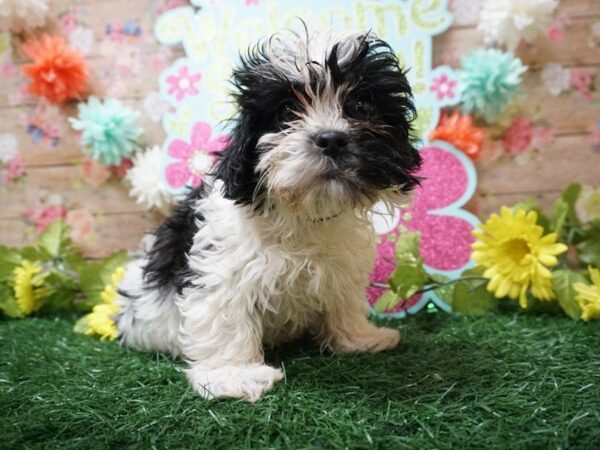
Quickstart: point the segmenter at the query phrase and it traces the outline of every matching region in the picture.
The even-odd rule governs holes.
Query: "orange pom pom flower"
[[[471,115],[461,115],[458,111],[454,111],[450,116],[443,113],[437,128],[429,134],[429,140],[439,139],[450,143],[467,155],[470,159],[474,161],[478,159],[481,153],[484,139],[484,134],[483,130],[473,125],[473,119]]]
[[[22,72],[32,80],[28,88],[30,93],[44,97],[52,102],[61,104],[69,100],[76,98],[85,92],[88,79],[88,67],[81,55],[68,47],[63,37],[44,35],[38,40],[29,40],[23,46],[23,52],[34,62],[23,65]]]

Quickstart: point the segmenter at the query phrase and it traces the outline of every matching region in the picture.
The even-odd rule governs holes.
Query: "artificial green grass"
[[[550,316],[491,315],[475,318],[426,313],[391,324],[402,329],[403,341],[397,350],[379,355],[334,356],[321,353],[307,340],[269,355],[271,362],[285,367],[286,379],[254,405],[238,400],[203,401],[191,391],[176,363],[163,356],[139,353],[119,348],[115,343],[102,342],[72,333],[73,317],[35,318],[0,322],[0,446],[7,448],[141,448],[252,449],[357,448],[473,449],[600,448],[600,323],[583,323]]]

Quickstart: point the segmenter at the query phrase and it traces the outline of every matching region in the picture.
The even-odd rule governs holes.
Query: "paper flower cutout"
[[[86,63],[79,53],[69,48],[63,37],[44,35],[38,40],[30,40],[25,43],[22,48],[25,55],[32,59],[32,63],[25,64],[22,69],[24,74],[30,78],[31,84],[27,87],[30,93],[44,97],[52,102],[61,104],[69,100],[77,98],[85,92],[88,79],[88,68]]]
[[[88,102],[79,104],[79,119],[70,118],[70,123],[74,129],[82,132],[81,139],[84,149],[93,159],[101,161],[104,165],[120,165],[122,158],[131,154],[140,147],[139,140],[143,132],[141,128],[134,126],[139,113],[124,106],[119,100],[109,99],[102,102],[95,97],[91,97]]]
[[[423,165],[418,174],[423,179],[421,187],[417,188],[412,204],[408,208],[396,211],[394,217],[382,220],[375,215],[375,228],[383,240],[378,247],[378,257],[371,278],[372,282],[385,284],[395,267],[394,249],[396,237],[405,231],[417,231],[421,233],[420,251],[429,272],[450,277],[457,276],[470,265],[471,245],[474,239],[471,233],[478,219],[461,208],[475,192],[476,176],[474,166],[465,155],[444,142],[436,141],[422,148]],[[415,312],[431,300],[446,311],[450,308],[436,294],[430,292],[422,296],[417,296],[402,302],[384,314],[395,316],[403,316],[407,311]],[[375,304],[385,289],[371,286],[367,292],[368,300],[371,305]]]
[[[2,0],[0,3],[0,30],[9,29],[13,31],[19,31],[30,28],[40,27],[44,25],[45,21],[45,17],[48,11],[48,0]]]
[[[215,160],[215,153],[224,149],[228,141],[228,136],[222,135],[213,140],[210,140],[212,132],[211,127],[208,123],[200,122],[193,126],[189,143],[179,139],[173,140],[168,147],[167,154],[178,161],[168,165],[165,172],[166,180],[170,187],[178,189],[186,185],[193,187],[198,187],[201,183],[203,177],[212,166]]]
[[[165,214],[174,199],[168,194],[162,178],[163,164],[164,156],[160,147],[156,146],[149,149],[144,152],[140,152],[135,155],[133,161],[133,166],[127,173],[126,178],[131,185],[130,196],[134,198],[137,203],[148,209],[156,208]]]
[[[482,129],[473,125],[473,118],[469,115],[461,115],[457,110],[450,115],[443,113],[437,128],[429,134],[429,140],[441,140],[450,143],[460,150],[473,160],[477,160],[480,156],[484,139],[484,133]]]
[[[438,101],[442,101],[446,98],[452,99],[456,97],[456,88],[459,81],[450,79],[446,73],[442,73],[439,77],[433,78],[432,83],[430,87],[430,91],[434,92]]]
[[[179,68],[177,75],[171,75],[166,78],[166,80],[169,85],[168,94],[174,96],[177,101],[182,101],[185,97],[187,95],[193,96],[199,93],[196,83],[201,80],[202,77],[200,73],[190,74],[188,67],[184,66]]]
[[[484,33],[484,40],[486,44],[496,44],[505,45],[511,51],[517,48],[521,40],[532,41],[539,34],[545,33],[552,21],[553,14],[558,4],[558,0],[486,0],[481,11],[478,29]]]
[[[462,58],[461,77],[463,88],[462,95],[463,111],[480,115],[488,122],[493,122],[504,110],[513,98],[520,92],[521,84],[521,75],[528,69],[511,53],[505,53],[495,49],[482,49],[476,50]]]

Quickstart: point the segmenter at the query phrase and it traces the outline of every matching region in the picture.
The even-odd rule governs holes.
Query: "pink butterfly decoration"
[[[412,203],[408,208],[396,211],[393,218],[374,218],[375,229],[380,232],[381,242],[378,247],[378,255],[374,270],[371,275],[371,282],[386,284],[395,267],[394,258],[395,239],[402,230],[421,232],[421,242],[420,251],[429,272],[452,278],[458,277],[470,264],[471,245],[474,239],[471,233],[478,220],[475,216],[461,209],[474,193],[476,182],[476,174],[472,162],[463,154],[447,143],[436,141],[420,149],[424,162],[418,175],[423,178],[421,187],[417,188]],[[401,301],[393,308],[384,312],[383,315],[400,316],[417,311],[431,301],[443,310],[449,310],[450,306],[445,303],[432,291],[425,294],[414,296],[406,301]],[[385,290],[377,287],[368,287],[367,294],[369,303],[372,307]]]

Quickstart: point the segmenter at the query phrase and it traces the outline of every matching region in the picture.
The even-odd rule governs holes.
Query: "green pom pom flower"
[[[101,161],[104,165],[119,165],[123,158],[140,148],[139,139],[144,131],[134,125],[139,113],[124,106],[120,101],[113,99],[105,100],[103,104],[97,97],[91,97],[88,102],[79,104],[79,119],[71,118],[70,123],[75,130],[81,131],[81,141],[85,150],[93,159]]]
[[[520,92],[521,82],[521,76],[527,69],[512,53],[504,52],[494,49],[479,49],[462,58],[461,83],[463,88],[462,93],[463,113],[473,113],[482,117],[488,122],[493,122],[505,109],[514,97]]]

